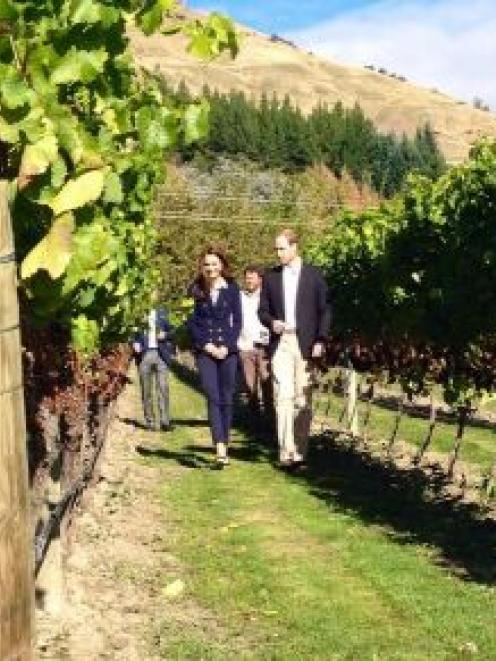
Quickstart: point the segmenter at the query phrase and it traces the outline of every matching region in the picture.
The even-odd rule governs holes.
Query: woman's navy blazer
[[[215,305],[208,294],[195,296],[194,310],[188,322],[188,329],[192,338],[194,351],[202,351],[206,344],[211,343],[217,346],[226,346],[230,354],[237,352],[237,344],[241,330],[242,322],[241,300],[240,291],[235,282],[229,281],[226,287],[219,288],[219,295]]]

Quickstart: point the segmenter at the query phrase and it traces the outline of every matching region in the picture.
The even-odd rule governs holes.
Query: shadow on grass
[[[213,468],[214,464],[213,459],[209,459],[202,456],[198,456],[197,451],[191,451],[186,448],[182,451],[174,451],[161,448],[147,447],[143,445],[138,445],[136,448],[136,452],[143,457],[150,457],[170,460],[174,460],[181,465],[188,468]]]
[[[118,416],[117,419],[122,423],[135,428],[148,430],[148,426],[142,421],[132,418],[126,417],[122,417]]]
[[[208,420],[197,419],[195,418],[190,419],[184,418],[175,418],[171,420],[172,426],[204,427],[208,427],[209,425]],[[142,429],[149,430],[149,427],[142,421],[137,419],[126,417],[118,417],[118,420],[122,423],[132,427]]]
[[[400,468],[380,458],[372,456],[352,443],[344,441],[331,432],[311,439],[307,468],[287,477],[304,485],[312,495],[326,502],[335,509],[356,514],[365,524],[383,526],[392,540],[399,544],[422,544],[431,547],[436,555],[436,562],[464,579],[490,585],[496,584],[496,520],[484,516],[477,504],[464,502],[459,494],[447,495],[445,487],[449,484],[441,467],[428,475],[417,467]],[[275,462],[275,448],[271,447],[268,435],[260,430],[260,426],[247,409],[237,407],[235,424],[246,436],[245,445],[231,448],[231,456],[250,462],[264,461]],[[175,365],[174,371],[180,380],[199,390],[199,386],[194,371]],[[206,451],[204,447],[190,446],[184,450],[194,453]]]
[[[186,418],[172,418],[172,422],[174,426],[200,427],[208,427],[209,425],[208,420],[199,419],[193,418],[190,419]]]
[[[465,579],[491,585],[496,584],[496,520],[484,516],[478,504],[464,502],[460,494],[447,495],[445,487],[449,485],[444,473],[440,468],[429,475],[416,467],[400,468],[338,438],[336,434],[329,433],[313,439],[306,470],[291,478],[307,485],[313,495],[344,512],[353,512],[368,524],[381,525],[388,529],[387,534],[399,544],[425,544],[437,551],[436,562]]]

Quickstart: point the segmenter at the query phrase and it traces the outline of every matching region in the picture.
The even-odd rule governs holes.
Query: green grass
[[[466,510],[449,503],[441,504],[424,499],[423,484],[405,479],[331,441],[313,450],[309,471],[297,476],[284,475],[273,467],[268,443],[238,431],[233,445],[231,466],[221,471],[209,470],[208,429],[199,423],[206,417],[203,399],[189,387],[174,379],[172,385],[173,418],[186,421],[161,439],[163,451],[152,454],[145,461],[160,462],[163,470],[162,500],[171,553],[178,558],[187,590],[176,602],[177,617],[164,619],[159,628],[160,652],[165,659],[331,659],[367,660],[496,658],[496,620],[494,536]],[[191,608],[198,611],[197,621],[191,621]],[[185,607],[190,618],[180,616]]]

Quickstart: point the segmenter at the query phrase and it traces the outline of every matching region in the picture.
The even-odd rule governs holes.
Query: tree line
[[[193,145],[180,145],[178,149],[184,159],[188,160],[199,155],[214,159],[219,155],[245,156],[267,168],[278,168],[288,172],[296,172],[318,163],[324,164],[339,178],[347,171],[357,183],[370,185],[381,196],[390,197],[400,190],[408,173],[416,172],[435,179],[446,169],[445,160],[437,145],[433,131],[429,124],[419,127],[412,139],[405,135],[385,134],[379,131],[357,103],[353,108],[345,108],[339,100],[333,107],[321,103],[306,117],[287,95],[282,101],[275,96],[269,98],[264,93],[258,102],[238,90],[224,94],[205,86],[202,94],[210,103],[210,130],[207,136]],[[192,95],[183,81],[175,90],[167,81],[162,80],[164,91],[179,104],[191,102]]]

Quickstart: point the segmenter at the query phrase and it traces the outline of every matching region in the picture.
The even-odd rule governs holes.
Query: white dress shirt
[[[219,297],[220,291],[223,288],[227,288],[227,283],[225,279],[223,278],[219,278],[219,279],[211,290],[210,293],[210,297],[213,304],[215,306],[217,302]]]
[[[260,289],[253,292],[249,292],[244,290],[241,293],[242,321],[242,327],[238,343],[238,348],[242,351],[249,351],[254,349],[254,344],[268,344],[268,331],[261,323],[258,316],[258,311],[260,300]]]
[[[158,349],[157,338],[157,324],[156,320],[157,316],[157,312],[154,308],[150,310],[148,317],[148,349]]]
[[[297,291],[301,272],[302,262],[301,258],[296,257],[291,264],[285,265],[282,272],[284,303],[286,330],[296,330],[296,303]]]

